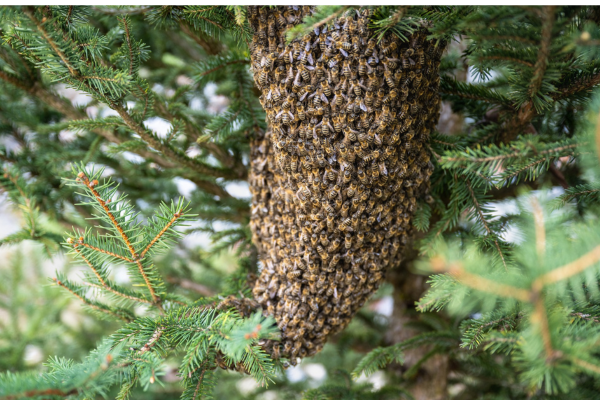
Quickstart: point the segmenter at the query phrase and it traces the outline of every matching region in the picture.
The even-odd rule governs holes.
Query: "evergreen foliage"
[[[375,40],[390,32],[405,41],[416,28],[427,26],[432,37],[454,41],[441,63],[440,90],[446,107],[459,122],[453,129],[442,122],[430,141],[431,160],[435,165],[430,194],[420,201],[415,218],[417,252],[387,278],[394,287],[395,309],[387,322],[367,308],[313,360],[326,366],[327,380],[317,387],[292,381],[281,369],[286,360],[272,361],[261,348],[261,341],[279,336],[273,319],[256,312],[243,316],[230,304],[249,297],[258,262],[248,226],[249,199],[234,195],[232,188],[248,179],[250,142],[268,129],[248,63],[252,36],[244,6],[88,6],[4,7],[0,7],[0,188],[22,217],[21,229],[0,239],[3,250],[28,240],[39,244],[48,257],[65,250],[86,271],[81,278],[59,270],[51,283],[24,294],[23,260],[14,256],[6,279],[0,280],[0,306],[11,318],[0,322],[0,399],[33,398],[159,398],[242,397],[235,387],[241,375],[222,372],[220,366],[248,373],[262,386],[245,397],[254,398],[274,389],[281,398],[409,398],[427,385],[453,398],[541,399],[597,397],[600,368],[598,349],[600,232],[597,222],[600,187],[599,113],[600,95],[593,93],[600,80],[600,13],[596,7],[562,6],[526,7],[372,6],[371,27]],[[58,316],[67,298],[54,289],[58,284],[96,317],[96,330],[65,334]],[[395,334],[403,304],[401,275],[415,270],[428,276],[429,288],[415,305],[419,315],[406,311],[400,326],[415,333],[407,337]],[[352,6],[323,6],[286,33],[290,41],[357,8]],[[42,368],[29,370],[22,360],[26,345],[33,343],[69,358],[51,357]],[[210,251],[191,250],[180,243],[183,235],[207,232],[213,241]],[[376,390],[360,378],[385,369],[386,383]],[[48,299],[37,311],[23,299],[35,297]],[[169,123],[165,133],[151,130],[156,121]],[[508,202],[517,205],[515,213],[497,211]],[[194,188],[179,201],[182,181]],[[69,349],[66,337],[86,337]],[[64,96],[75,90],[80,94],[75,103]],[[37,330],[49,330],[47,339],[36,336]],[[17,320],[25,313],[27,330]],[[432,373],[428,365],[444,365]]]

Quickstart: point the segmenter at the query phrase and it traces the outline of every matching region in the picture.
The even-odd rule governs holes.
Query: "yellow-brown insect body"
[[[427,41],[424,29],[419,30],[405,42],[388,33],[380,43],[368,36],[368,10],[354,11],[287,45],[283,35],[277,35],[279,57],[254,70],[254,78],[265,99],[269,94],[268,122],[271,128],[263,135],[256,135],[251,144],[250,188],[253,195],[250,225],[260,258],[260,274],[252,293],[265,314],[274,314],[282,333],[282,342],[268,341],[261,343],[266,351],[295,363],[297,357],[309,356],[319,352],[329,337],[345,328],[354,315],[381,283],[388,267],[398,264],[412,233],[411,220],[417,197],[427,194],[432,170],[427,143],[439,115],[438,66],[444,44]],[[255,32],[251,54],[252,64],[260,66],[263,57],[271,53],[261,17],[279,32],[292,22],[300,23],[310,7],[255,8],[248,19]]]

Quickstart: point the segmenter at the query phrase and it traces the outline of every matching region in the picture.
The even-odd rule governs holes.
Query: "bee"
[[[365,49],[365,53],[364,53],[366,57],[370,57],[372,56],[377,43],[375,39],[374,38],[370,38],[367,44],[367,49]]]
[[[366,74],[373,70],[372,69],[368,64],[365,58],[363,57],[362,56],[359,60],[358,73],[361,76],[368,75]]]
[[[323,80],[320,85],[321,85],[321,88],[326,96],[331,96],[332,94],[332,92],[328,82],[325,80]]]
[[[386,47],[381,50],[381,54],[384,56],[387,56],[397,49],[397,44],[396,42],[392,42],[389,46]]]
[[[384,77],[387,84],[390,88],[395,88],[396,86],[396,82],[393,75],[392,71],[388,70],[387,70],[385,71],[384,72]]]
[[[297,102],[296,105],[295,109],[299,120],[304,121],[306,118],[306,113],[304,109],[304,107],[301,102]],[[302,144],[304,147],[303,141]]]
[[[325,72],[324,65],[322,61],[317,61],[315,68],[315,75],[318,80],[319,80],[324,77]]]
[[[269,52],[271,53],[275,53],[277,50],[278,46],[276,37],[273,37],[269,36],[268,39]]]
[[[341,39],[341,35],[340,34],[337,30],[333,30],[331,33],[331,36],[333,40],[337,42]]]
[[[425,58],[424,51],[422,47],[420,47],[416,50],[416,54],[418,61],[420,69],[421,68],[423,68],[425,64]]]
[[[266,71],[265,70],[261,70],[259,73],[258,78],[259,83],[262,89],[263,88],[267,86],[267,82],[268,76]]]
[[[274,16],[276,20],[278,25],[281,27],[285,26],[287,23],[286,19],[283,16],[278,10],[274,11]]]
[[[413,86],[416,87],[420,86],[422,81],[423,76],[424,75],[420,72],[416,74],[414,78]]]
[[[404,54],[402,60],[402,65],[404,69],[408,69],[411,66],[415,64],[415,61],[411,58],[414,53],[414,49],[410,48],[404,52]]]
[[[401,89],[401,94],[400,101],[404,102],[405,100],[406,102],[409,92],[408,87],[404,86]]]
[[[267,40],[267,25],[265,22],[261,21],[259,21],[258,28],[258,33],[257,31],[258,37],[262,40]]]
[[[304,100],[308,94],[314,91],[314,87],[310,85],[306,85],[302,87],[301,87],[298,93],[297,94],[300,101],[304,101]]]
[[[418,112],[419,106],[415,99],[411,102],[410,103],[410,113],[412,114],[416,114]]]

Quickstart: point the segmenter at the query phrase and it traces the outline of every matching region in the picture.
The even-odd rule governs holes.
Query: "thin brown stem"
[[[467,179],[466,182],[469,192],[473,201],[481,222],[484,226],[487,232],[489,237],[493,237],[494,243],[503,263],[505,270],[507,270],[507,267],[504,255],[501,249],[497,238],[490,228],[488,223],[484,215],[480,205],[477,199],[473,190],[469,179]]]
[[[545,228],[543,211],[539,203],[536,198],[532,195],[531,200],[533,211],[535,229],[536,243],[536,250],[541,263],[543,259],[545,254],[546,242],[546,235]]]
[[[551,336],[550,331],[546,309],[544,303],[544,298],[540,292],[534,292],[534,311],[531,318],[533,323],[535,323],[539,325],[547,361],[554,359],[556,355],[554,350],[552,346]]]
[[[543,287],[552,284],[565,280],[584,271],[600,260],[600,246],[598,246],[587,253],[575,260],[569,263],[557,268],[538,277],[533,284],[534,289],[539,290]]]
[[[151,146],[159,151],[172,160],[177,162],[186,167],[200,174],[204,175],[228,178],[236,178],[225,171],[221,169],[202,164],[186,156],[185,154],[159,142],[146,128],[137,123],[125,109],[122,105],[113,104],[111,106],[121,117],[126,124],[130,128]],[[232,197],[225,190],[215,183],[204,181],[203,187],[208,191],[223,198],[227,198]]]
[[[555,12],[555,6],[543,6],[542,16],[543,20],[541,36],[542,36],[537,59],[534,69],[534,74],[529,86],[529,93],[530,97],[534,97],[540,89],[547,66],[550,53],[550,47],[552,39],[552,32],[554,24]]]
[[[152,247],[167,231],[173,224],[175,221],[183,215],[181,212],[177,212],[171,219],[163,229],[152,239],[140,254],[140,258],[144,258],[145,255]]]
[[[143,278],[145,283],[149,290],[155,304],[161,309],[160,304],[160,299],[157,295],[145,271],[137,253],[134,248],[128,236],[120,225],[112,212],[100,195],[95,189],[87,177],[84,175],[80,177],[81,181],[86,185],[109,218],[129,250],[134,261],[138,267],[140,273]]]
[[[55,278],[52,278],[57,284],[65,289],[71,293],[81,301],[93,309],[123,320],[125,322],[130,322],[130,320],[125,317],[112,312],[112,311],[102,308],[92,303],[72,290],[59,280]]]
[[[431,259],[431,267],[435,273],[446,272],[453,276],[463,284],[474,289],[496,294],[503,297],[513,298],[525,302],[531,302],[531,293],[527,290],[500,283],[465,271],[461,263],[455,262],[451,264],[447,264],[445,260],[438,256]]]
[[[120,259],[129,262],[134,262],[132,259],[122,256],[112,252],[107,251],[103,249],[90,245],[86,243],[81,243],[77,246],[82,246],[101,253]]]
[[[57,43],[55,43],[43,26],[43,23],[34,16],[33,11],[27,8],[24,12],[36,26],[38,30],[39,30],[43,37],[53,50],[67,67],[70,73],[74,77],[78,77],[79,73],[71,64],[71,63],[64,53],[61,50]]]

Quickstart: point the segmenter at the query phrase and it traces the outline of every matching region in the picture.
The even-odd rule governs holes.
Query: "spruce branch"
[[[555,14],[555,6],[544,6],[542,12],[541,12],[543,20],[541,33],[542,39],[539,47],[537,59],[534,67],[532,79],[529,86],[529,94],[532,98],[536,96],[541,86],[547,67],[550,54],[550,48],[554,24]]]
[[[96,302],[92,302],[79,293],[67,282],[63,280],[56,278],[51,278],[57,285],[62,287],[68,291],[76,297],[83,303],[92,309],[99,312],[113,317],[121,320],[125,322],[130,322],[132,319],[132,317],[123,312],[116,312],[108,307]]]
[[[93,196],[96,201],[104,211],[107,216],[125,244],[131,255],[131,258],[138,268],[139,272],[143,279],[148,289],[153,300],[153,304],[162,312],[161,300],[156,293],[155,289],[149,278],[141,261],[142,257],[137,253],[129,237],[115,216],[107,205],[105,200],[101,196],[95,188],[97,181],[90,181],[86,174],[84,172],[80,172],[77,179],[86,186]]]
[[[503,265],[506,271],[507,267],[505,257],[502,251],[498,242],[498,238],[495,234],[490,228],[490,225],[487,221],[481,207],[479,202],[474,192],[469,179],[467,179],[466,184],[474,204],[481,223],[484,227],[489,237],[492,237],[496,248],[501,258]]]

